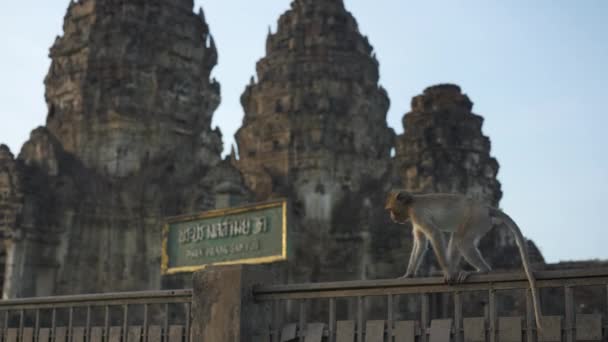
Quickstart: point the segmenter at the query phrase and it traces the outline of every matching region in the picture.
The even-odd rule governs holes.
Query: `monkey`
[[[464,282],[470,273],[463,270],[457,270],[462,256],[479,273],[488,273],[491,268],[481,254],[477,246],[480,239],[495,226],[507,226],[513,234],[521,256],[523,266],[530,285],[537,328],[541,330],[541,314],[535,278],[530,268],[530,264],[526,241],[519,227],[507,214],[498,209],[458,194],[434,193],[416,195],[406,191],[392,191],[387,198],[385,207],[394,223],[405,224],[408,220],[412,222],[414,242],[406,272],[402,278],[414,277],[417,273],[423,256],[428,247],[429,241],[432,246],[444,276],[444,280],[449,284]],[[443,236],[443,232],[450,233],[450,238],[446,249]]]

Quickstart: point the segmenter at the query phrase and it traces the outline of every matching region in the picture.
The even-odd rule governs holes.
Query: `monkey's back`
[[[473,200],[461,195],[440,193],[417,195],[414,197],[413,206],[417,218],[424,224],[429,224],[442,231],[447,232],[454,232],[460,227],[469,219],[476,204]]]

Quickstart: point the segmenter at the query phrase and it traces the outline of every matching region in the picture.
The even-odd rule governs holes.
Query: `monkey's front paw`
[[[462,283],[467,279],[470,274],[470,272],[464,271],[460,271],[457,276],[456,283]]]
[[[444,282],[450,285],[461,283],[465,281],[468,277],[470,273],[465,271],[456,271],[458,272],[454,272],[447,274],[444,275]]]

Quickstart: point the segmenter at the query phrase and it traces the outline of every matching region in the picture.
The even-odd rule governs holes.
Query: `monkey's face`
[[[405,205],[397,198],[398,194],[392,192],[387,199],[385,206],[385,208],[389,213],[391,218],[394,222],[402,224],[406,222],[409,217],[408,212],[409,206]]]
[[[408,220],[409,216],[407,213],[407,208],[390,208],[392,209],[388,209],[392,221],[400,224],[404,224]]]
[[[404,224],[407,221],[408,217],[407,215],[402,215],[404,214],[391,210],[390,211],[390,216],[394,223],[395,222],[400,224]]]

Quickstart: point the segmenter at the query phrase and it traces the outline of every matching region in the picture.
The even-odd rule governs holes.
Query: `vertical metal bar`
[[[363,338],[364,330],[363,326],[364,320],[363,308],[364,304],[364,297],[360,296],[358,297],[357,298],[357,342],[363,342]]]
[[[9,322],[9,318],[10,310],[6,310],[5,312],[4,323],[4,328],[5,330],[8,329]]]
[[[421,321],[420,332],[420,341],[422,342],[426,342],[428,341],[427,334],[427,328],[429,324],[429,294],[426,294],[426,293],[421,295],[421,318],[420,323]]]
[[[90,334],[91,336],[91,306],[89,305],[87,306],[86,317],[85,335],[87,341],[90,341],[91,339]]]
[[[449,300],[450,294],[446,292],[447,293],[442,293],[438,299],[442,300],[441,301],[440,305],[441,305],[442,318],[450,317],[449,316]]]
[[[574,325],[575,313],[573,295],[573,290],[571,286],[564,286],[565,304],[565,317],[566,339],[567,342],[574,342]]]
[[[534,341],[534,337],[533,308],[533,300],[532,296],[531,291],[532,290],[528,289],[526,291],[526,339],[528,342],[532,342]]]
[[[190,302],[189,302],[185,304],[186,308],[186,333],[185,342],[189,342],[190,338],[190,334],[191,314],[191,306]]]
[[[329,322],[328,326],[329,332],[329,342],[335,342],[336,326],[336,298],[330,298],[329,301]]]
[[[56,332],[56,309],[54,308],[52,309],[51,328],[51,332],[52,340],[55,340]]]
[[[496,342],[497,340],[496,317],[497,314],[496,309],[496,302],[495,291],[494,289],[490,289],[488,293],[489,297],[489,338],[490,342]]]
[[[281,302],[278,299],[273,301],[273,315],[271,327],[271,337],[273,342],[279,342],[280,340],[280,331],[281,327],[280,316],[281,316],[280,309]]]
[[[128,322],[128,304],[124,304],[123,307],[123,325],[122,329],[123,341],[125,341],[127,340]]]
[[[104,307],[104,333],[105,339],[103,340],[107,341],[109,340],[109,336],[110,316],[110,312],[109,307],[110,306],[106,305]]]
[[[165,312],[164,327],[164,341],[168,341],[169,335],[169,331],[168,333],[169,327],[169,303],[165,303],[164,308]]]
[[[462,312],[462,295],[460,291],[453,292],[454,310],[454,342],[461,342],[463,337],[462,326],[463,315]]]
[[[148,335],[149,317],[148,319],[149,313],[148,314],[149,308],[149,304],[144,304],[143,323],[143,342],[147,342],[148,340]]]
[[[40,309],[36,309],[35,314],[35,321],[34,336],[34,340],[37,341],[38,339],[39,332],[40,326]]]
[[[20,310],[19,319],[19,339],[22,340],[23,338],[24,320],[24,310],[22,309]]]
[[[387,295],[387,340],[390,342],[394,341],[393,340],[393,324],[394,316],[393,318],[394,308],[394,302],[393,304],[394,299],[392,294],[388,294],[390,295]]]
[[[299,302],[299,335],[298,333],[300,342],[304,342],[305,338],[305,334],[304,334],[306,323],[306,308],[307,300],[302,298]]]
[[[68,338],[68,342],[72,342],[72,338],[73,316],[73,312],[74,308],[73,307],[69,307],[69,311],[68,328],[68,332],[67,330]]]

